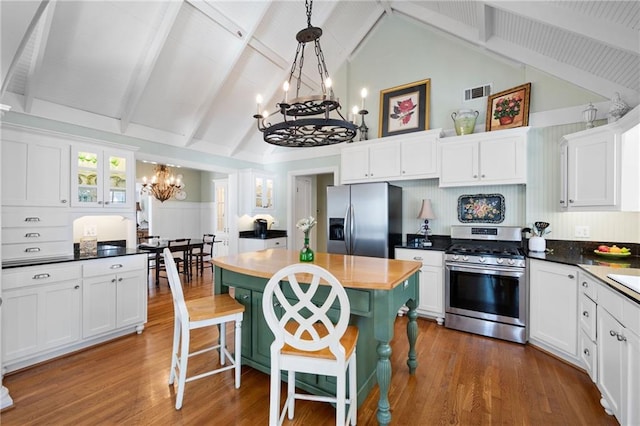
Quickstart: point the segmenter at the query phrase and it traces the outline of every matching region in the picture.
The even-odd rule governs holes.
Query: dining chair
[[[233,369],[235,374],[235,389],[240,388],[241,368],[241,326],[245,307],[228,294],[219,294],[185,301],[177,268],[173,255],[169,248],[164,248],[163,256],[167,271],[169,284],[172,294],[174,309],[174,331],[171,360],[171,369],[168,383],[172,385],[177,377],[178,385],[175,408],[179,410],[182,406],[185,386],[188,382]],[[187,377],[188,358],[218,349],[220,366],[209,371]],[[219,338],[212,346],[190,353],[190,330],[210,326],[218,326]],[[226,325],[229,321],[235,323],[234,355],[232,355],[226,343]],[[225,365],[228,359],[230,365]]]
[[[204,262],[208,262],[213,272],[213,263],[210,262],[213,257],[213,247],[215,239],[215,234],[203,234],[203,247],[198,251],[194,251],[192,254],[195,259],[196,265],[196,270],[199,271],[200,275],[203,275],[204,266]]]
[[[334,403],[336,408],[336,425],[356,424],[357,410],[356,349],[359,328],[348,325],[350,314],[350,303],[345,290],[337,278],[327,270],[316,265],[299,263],[282,268],[271,277],[264,290],[262,304],[265,320],[275,337],[270,349],[271,360],[269,426],[281,425],[286,414],[291,421],[294,416],[295,400],[299,399]],[[336,397],[295,393],[295,378],[297,372],[336,377]],[[287,397],[281,412],[280,403],[281,371],[287,371]],[[348,381],[348,397],[346,394]]]
[[[182,273],[187,281],[191,281],[190,271],[188,267],[191,255],[190,238],[181,238],[177,239],[172,239],[167,241],[167,248],[172,252],[181,254],[174,255],[173,258],[177,266],[178,273],[180,273],[180,269],[182,268]],[[161,270],[165,270],[166,268],[163,257],[161,259],[160,266]],[[176,247],[183,247],[182,250],[176,251]]]
[[[159,236],[154,236],[149,235],[143,236],[138,238],[138,244],[152,244],[160,241],[161,237]],[[156,257],[155,253],[149,253],[147,256],[147,281],[150,275],[150,270],[157,266],[155,261]]]

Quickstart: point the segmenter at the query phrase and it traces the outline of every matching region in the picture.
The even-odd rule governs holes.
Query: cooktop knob
[[[515,260],[513,259],[508,259],[508,261],[509,265],[513,265],[515,262]]]
[[[480,258],[478,259],[480,263],[482,263],[486,262],[486,259],[485,258],[481,256],[482,257],[478,257]]]
[[[497,262],[498,264],[502,264],[504,261],[504,259],[502,258],[497,258]]]
[[[463,261],[468,261],[468,259],[469,259],[467,255],[463,255],[462,258]]]
[[[455,254],[452,256],[453,260],[458,260],[459,258],[460,257],[456,254]]]

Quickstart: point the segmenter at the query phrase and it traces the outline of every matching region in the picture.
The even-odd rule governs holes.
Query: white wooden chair
[[[228,370],[235,369],[235,387],[240,388],[241,360],[241,325],[243,317],[244,307],[228,294],[216,295],[185,301],[175,261],[170,250],[165,247],[163,254],[174,305],[174,334],[169,385],[173,384],[176,377],[178,378],[178,387],[176,401],[176,409],[181,409],[184,393],[184,389],[187,382],[195,380]],[[220,367],[195,376],[187,377],[187,368],[188,358],[219,348]],[[219,341],[212,346],[189,354],[190,338],[190,330],[209,326],[219,326]],[[226,345],[226,322],[235,321],[235,356],[231,355]],[[227,359],[230,364],[225,366]]]
[[[356,347],[358,332],[357,327],[348,325],[350,314],[350,304],[346,292],[336,277],[326,270],[316,265],[300,263],[288,266],[275,273],[265,287],[263,295],[263,310],[266,322],[276,338],[270,347],[271,365],[269,426],[281,425],[286,414],[293,420],[295,399],[336,403],[336,425],[356,424],[357,408]],[[336,397],[295,393],[295,376],[296,372],[333,376],[337,378]],[[287,397],[281,413],[280,402],[281,371],[288,371]],[[286,296],[282,289],[291,289],[297,302]],[[338,318],[334,324],[328,316],[330,308],[333,316]],[[349,393],[346,397],[348,372]],[[347,404],[349,408],[345,414]]]

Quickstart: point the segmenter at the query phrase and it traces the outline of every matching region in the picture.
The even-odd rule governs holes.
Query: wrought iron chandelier
[[[253,116],[256,120],[259,131],[263,132],[265,142],[275,145],[289,147],[314,147],[352,141],[357,132],[357,126],[344,118],[340,112],[341,106],[339,100],[335,97],[319,40],[322,34],[322,28],[311,26],[312,2],[305,1],[308,26],[297,33],[296,38],[298,45],[288,80],[284,84],[284,100],[276,105],[277,110],[270,114],[261,110],[262,97],[258,94],[258,113]],[[316,56],[322,94],[300,97],[299,92],[301,86],[305,47],[307,42],[313,42]],[[296,97],[288,101],[288,91],[294,78],[296,79]],[[272,125],[268,119],[278,113],[282,114],[283,121]],[[330,118],[330,112],[334,112],[341,118]]]
[[[163,202],[174,196],[181,191],[184,186],[180,179],[173,176],[169,167],[165,165],[157,165],[153,168],[155,173],[150,182],[147,182],[147,178],[143,176],[143,183],[141,193],[145,193],[150,195]]]

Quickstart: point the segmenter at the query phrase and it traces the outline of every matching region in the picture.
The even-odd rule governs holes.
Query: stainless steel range
[[[527,340],[527,306],[528,288],[525,257],[522,248],[522,227],[486,226],[452,226],[451,231],[452,244],[445,252],[445,326],[451,328],[516,342],[524,344]]]

